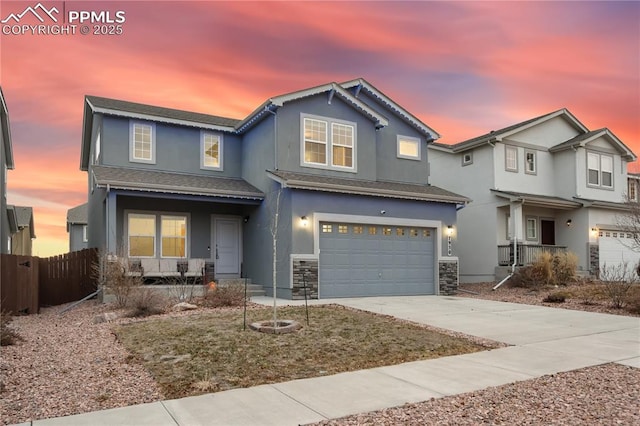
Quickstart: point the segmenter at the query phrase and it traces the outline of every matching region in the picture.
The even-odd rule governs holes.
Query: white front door
[[[212,226],[213,234],[212,255],[215,265],[215,273],[216,277],[220,276],[235,277],[240,277],[240,260],[241,256],[240,231],[240,218],[214,217]]]

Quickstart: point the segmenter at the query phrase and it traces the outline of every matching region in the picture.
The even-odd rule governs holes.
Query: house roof
[[[267,175],[285,187],[298,189],[345,193],[350,194],[405,199],[452,203],[460,204],[472,201],[465,197],[431,185],[412,184],[382,181],[370,181],[290,172],[268,170]]]
[[[14,169],[15,165],[14,162],[12,146],[10,127],[9,117],[8,110],[3,92],[0,86],[0,125],[2,129],[2,137],[4,144],[5,159],[5,163],[8,169]]]
[[[602,128],[579,135],[569,140],[554,146],[549,149],[550,152],[556,152],[579,147],[583,147],[588,143],[600,137],[604,137],[608,139],[613,146],[617,148],[620,153],[630,161],[635,161],[637,157],[628,147],[607,128]]]
[[[551,207],[551,208],[568,210],[580,208],[584,205],[580,202],[559,197],[548,196],[508,191],[502,191],[495,189],[491,189],[491,192],[500,197],[507,199],[512,202],[521,202],[527,205],[543,207]]]
[[[263,119],[271,112],[288,102],[323,93],[328,92],[328,101],[330,104],[334,96],[341,98],[346,103],[354,108],[376,124],[377,128],[388,126],[388,119],[358,99],[340,85],[334,82],[330,82],[322,85],[273,97],[264,102],[236,126],[238,132],[242,133]]]
[[[28,227],[30,234],[30,238],[36,238],[34,224],[33,211],[32,207],[16,206],[12,205],[8,205],[6,209],[14,211],[14,219],[11,218],[12,215],[10,213],[10,228],[14,228],[13,233]],[[15,224],[11,224],[12,220],[15,220]]]
[[[620,202],[612,202],[597,200],[587,199],[578,197],[574,197],[574,199],[582,203],[586,207],[603,208],[601,209],[614,210],[627,211],[632,208],[628,203]]]
[[[263,193],[242,179],[236,178],[225,178],[209,176],[127,168],[103,166],[92,166],[93,173],[98,186],[116,189],[177,194],[207,196],[241,199],[261,200],[265,197]]]
[[[85,203],[70,209],[67,212],[67,224],[88,224],[88,205],[89,204]]]
[[[455,152],[459,152],[474,148],[491,142],[500,141],[504,138],[559,116],[562,116],[570,122],[575,127],[585,133],[589,131],[578,119],[565,108],[546,114],[494,131],[451,145],[437,143],[432,145],[434,146]]]
[[[389,108],[401,117],[412,126],[433,140],[440,138],[441,135],[398,104],[379,90],[361,77],[353,80],[341,83],[341,86],[345,88],[355,88],[356,92],[355,97],[357,98],[361,90],[365,90],[368,94]]]
[[[235,126],[241,121],[236,119],[155,106],[120,100],[87,95],[85,98],[85,102],[81,152],[81,170],[87,170],[89,161],[90,141],[93,124],[93,113],[99,113],[109,115],[169,123],[228,132],[235,132]]]

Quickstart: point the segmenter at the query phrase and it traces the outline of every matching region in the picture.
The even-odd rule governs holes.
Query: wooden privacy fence
[[[74,252],[48,258],[8,255],[2,255],[1,296],[2,309],[16,313],[38,313],[39,307],[57,305],[78,300],[90,294],[96,290],[96,284],[92,272],[92,266],[98,259],[97,249],[86,249],[81,251]]]

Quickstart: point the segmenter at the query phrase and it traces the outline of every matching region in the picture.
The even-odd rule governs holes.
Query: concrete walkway
[[[336,303],[507,343],[514,346],[483,352],[408,363],[398,365],[217,393],[31,422],[37,426],[73,425],[297,425],[447,396],[605,363],[615,362],[640,368],[640,319],[628,317],[474,299],[442,296],[382,297],[326,300],[312,303]],[[252,300],[270,306],[272,299],[261,297]],[[301,304],[282,300],[278,304]]]

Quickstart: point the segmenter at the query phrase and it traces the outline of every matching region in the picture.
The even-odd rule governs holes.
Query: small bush
[[[231,285],[217,286],[212,289],[209,289],[205,298],[205,304],[210,307],[243,306],[245,301],[245,290],[243,284],[229,284]]]
[[[182,302],[192,302],[194,298],[196,286],[191,282],[189,281],[188,277],[181,277],[172,277],[168,280],[169,288],[169,294],[172,300],[177,303]]]
[[[612,307],[618,309],[623,308],[627,301],[628,294],[634,284],[636,277],[635,272],[631,272],[629,271],[627,262],[622,262],[622,264],[607,266],[606,262],[600,270],[599,275],[601,281],[604,286],[604,292],[609,299]]]
[[[578,258],[574,253],[568,252],[565,252],[554,255],[552,260],[553,284],[558,285],[566,285],[575,281],[578,262]]]
[[[93,266],[93,273],[101,287],[108,289],[115,297],[115,303],[117,307],[122,308],[127,306],[133,289],[144,284],[143,277],[129,274],[134,271],[134,267],[127,257],[118,257],[101,252],[98,257],[98,261]]]
[[[0,314],[0,346],[6,346],[15,344],[17,341],[22,340],[22,337],[14,330],[8,326],[13,318],[8,312],[2,311]]]
[[[542,302],[551,303],[564,303],[569,296],[570,296],[567,292],[561,291],[557,291],[551,293],[544,298]]]
[[[127,305],[130,309],[128,313],[128,317],[145,317],[160,314],[164,312],[165,302],[164,298],[159,293],[153,289],[148,287],[140,287],[133,289],[130,293]]]
[[[525,266],[518,269],[510,281],[510,285],[514,287],[521,287],[533,289],[539,289],[545,286],[558,285],[566,285],[571,282],[575,281],[577,266],[577,258],[575,254],[569,252],[553,255],[548,252],[542,252],[538,257],[535,262],[530,265]]]
[[[579,299],[583,305],[595,305],[599,301],[607,298],[602,284],[597,284],[590,283],[586,284],[582,284],[575,292],[575,297]]]

